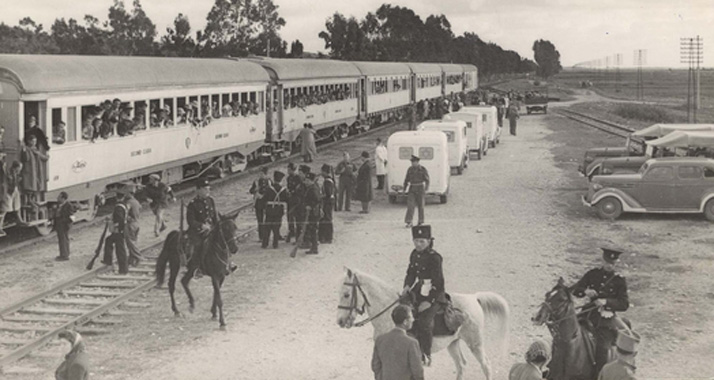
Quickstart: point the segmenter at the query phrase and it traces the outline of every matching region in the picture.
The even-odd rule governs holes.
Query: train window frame
[[[148,129],[149,120],[148,119],[149,114],[145,111],[148,110],[148,101],[143,99],[138,100],[134,100],[132,107],[133,107],[132,114],[133,119],[135,124],[134,129],[136,131],[143,131]],[[137,123],[137,112],[141,106],[144,110],[143,114],[143,118],[142,122],[143,128],[136,128],[138,124]]]

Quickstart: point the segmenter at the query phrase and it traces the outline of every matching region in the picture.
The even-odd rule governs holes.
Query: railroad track
[[[565,117],[583,124],[600,130],[615,136],[626,138],[635,131],[634,129],[601,119],[582,113],[575,111],[563,109],[557,109],[555,112]]]
[[[109,332],[111,326],[122,322],[119,318],[123,313],[114,309],[155,285],[154,271],[156,259],[163,243],[163,239],[141,249],[141,254],[147,258],[136,267],[131,267],[128,275],[116,275],[109,266],[101,266],[64,282],[15,304],[0,310],[0,369],[26,356],[51,342],[63,329],[74,328],[85,334],[100,334]],[[253,206],[248,194],[243,193],[238,201],[240,205],[227,212],[228,216],[238,215],[236,222],[240,229],[239,238],[244,239],[256,230],[254,213],[249,212]],[[378,131],[387,132],[398,123],[382,128],[374,129],[354,137],[365,137]],[[265,164],[269,166],[274,166],[286,162],[291,158]],[[323,150],[336,144],[332,143],[321,146]],[[259,168],[254,168],[242,174],[254,173]],[[357,139],[345,139],[340,142],[353,141]],[[221,182],[231,180],[224,177]],[[356,156],[353,161],[360,160]]]
[[[9,236],[0,240],[0,257],[7,257],[12,253],[29,246],[53,239],[56,234],[54,232],[44,236],[35,236],[36,232],[31,229],[18,230],[13,228],[10,235],[17,234],[16,240]],[[292,155],[260,165],[251,167],[246,170],[210,181],[215,185],[231,181],[246,177],[255,174],[263,167],[269,168],[285,164],[290,161],[299,159],[300,155]],[[373,128],[362,133],[346,137],[342,139],[321,144],[317,147],[318,152],[328,150],[349,142],[377,133],[389,130],[398,126],[403,122],[397,121]],[[108,209],[105,214],[98,213],[97,217],[91,221],[79,223],[73,226],[74,231],[103,223],[104,217],[112,212]],[[195,190],[193,186],[188,185],[187,181],[178,186],[174,186],[176,189],[175,194],[177,198],[185,197],[189,197],[194,194]]]

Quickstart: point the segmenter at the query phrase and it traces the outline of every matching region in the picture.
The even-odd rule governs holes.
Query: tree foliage
[[[296,40],[291,43],[290,54],[289,52],[289,57],[294,58],[302,58],[303,56],[304,51],[304,47],[300,40]]]
[[[173,28],[167,28],[167,34],[161,38],[160,49],[162,55],[169,57],[191,57],[195,55],[197,46],[195,41],[191,36],[191,27],[188,17],[184,15],[180,12],[174,20]]]
[[[560,54],[555,47],[550,41],[541,39],[535,41],[533,45],[534,57],[537,64],[537,74],[544,78],[548,78],[558,73],[562,68],[560,61]]]

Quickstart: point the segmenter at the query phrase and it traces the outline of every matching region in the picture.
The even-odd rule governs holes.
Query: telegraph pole
[[[697,123],[697,111],[700,107],[700,66],[703,62],[703,39],[698,35],[694,38],[680,38],[680,45],[681,63],[688,63],[688,84],[687,101],[688,121]]]
[[[615,92],[618,93],[620,92],[620,67],[622,64],[622,54],[618,53],[614,55],[615,75]]]
[[[637,68],[637,76],[636,97],[638,101],[644,101],[644,88],[642,68],[646,63],[647,49],[635,49],[634,52],[634,63]]]

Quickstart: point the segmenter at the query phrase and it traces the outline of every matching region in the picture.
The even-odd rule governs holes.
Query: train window
[[[77,107],[68,107],[67,110],[66,126],[67,124],[66,133],[66,142],[73,142],[77,140]]]
[[[147,120],[146,122],[147,112],[146,114],[147,105],[146,101],[134,101],[134,116],[135,130],[145,130],[147,127]]]
[[[214,118],[219,118],[221,117],[220,108],[220,95],[216,94],[210,96],[210,102],[211,116]]]
[[[94,120],[96,115],[98,111],[97,107],[92,105],[88,106],[82,106],[81,109],[82,131],[82,140],[91,140],[94,135]],[[97,119],[100,120],[101,123],[101,119]]]
[[[192,96],[190,97],[189,98],[189,103],[188,105],[189,107],[187,111],[187,119],[190,123],[191,122],[196,118],[200,117],[199,111],[200,113],[198,96]]]
[[[401,87],[398,79],[394,79],[392,82],[392,87],[394,90],[395,91],[399,91]]]
[[[407,90],[408,88],[408,82],[406,78],[403,78],[402,81],[402,90]]]
[[[410,160],[413,154],[413,147],[400,147],[399,150],[399,159],[402,160]]]
[[[161,128],[160,117],[160,103],[159,99],[154,99],[149,101],[150,119],[150,128]]]
[[[261,91],[260,93],[259,91],[260,108],[260,111],[265,111],[266,107],[265,106],[265,92]]]
[[[31,127],[35,126],[39,126],[41,129],[45,130],[44,126],[45,122],[43,117],[41,117],[40,112],[39,102],[25,101],[24,104],[24,110],[25,130]]]
[[[176,119],[177,119],[175,124],[185,124],[186,122],[186,106],[187,106],[185,97],[179,97],[178,99],[177,97],[176,112]]]
[[[231,117],[232,115],[232,109],[230,97],[230,94],[222,94],[221,97],[222,101],[221,114],[222,117]]]
[[[434,149],[431,147],[420,147],[419,150],[419,156],[421,160],[432,160],[434,156]]]
[[[161,121],[163,125],[168,127],[174,125],[174,116],[175,102],[174,98],[163,98],[163,105],[162,110],[160,110],[159,114],[162,119]]]
[[[65,143],[66,139],[66,131],[67,129],[66,124],[62,117],[62,108],[53,108],[51,112],[52,135],[51,138],[52,143],[60,145]]]

